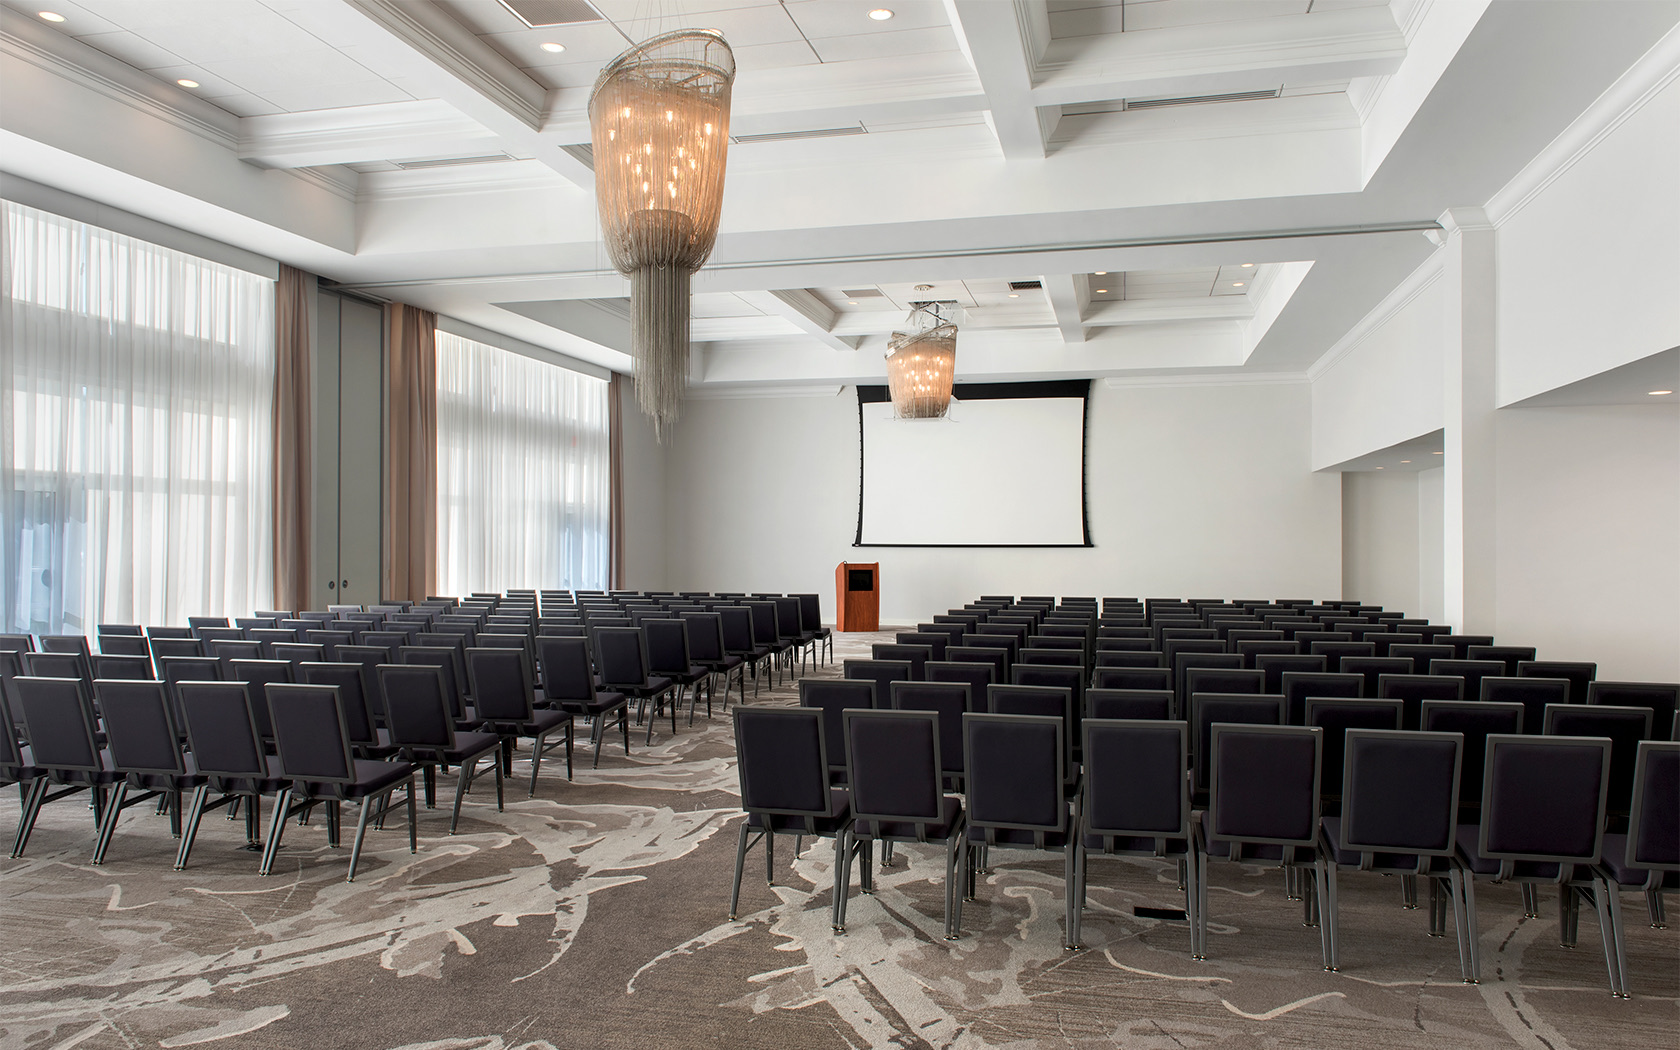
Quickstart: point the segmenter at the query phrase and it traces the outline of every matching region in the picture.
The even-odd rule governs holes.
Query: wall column
[[[1444,373],[1443,609],[1445,621],[1462,633],[1493,633],[1496,616],[1496,410],[1495,374],[1496,298],[1494,229],[1481,208],[1447,210],[1439,219],[1445,231],[1443,278],[1445,301],[1442,330]]]

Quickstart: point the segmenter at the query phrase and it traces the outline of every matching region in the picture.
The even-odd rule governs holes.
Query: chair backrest
[[[1091,688],[1085,691],[1085,718],[1136,720],[1169,720],[1172,716],[1174,699],[1171,690]]]
[[[264,659],[263,643],[247,640],[213,640],[206,643],[209,655],[224,662],[239,659]]]
[[[1165,840],[1190,838],[1191,807],[1185,769],[1189,727],[1182,721],[1089,718],[1083,723],[1084,802],[1082,808],[1082,833],[1105,837],[1105,848],[1114,849],[1120,839],[1155,839],[1155,852],[1164,852]]]
[[[1020,686],[1044,686],[1071,690],[1070,718],[1077,719],[1083,708],[1083,697],[1088,677],[1082,668],[1035,664],[1015,664],[1010,669],[1010,684]],[[1070,723],[1070,734],[1077,731],[1076,723]]]
[[[1538,736],[1543,730],[1545,708],[1550,704],[1567,704],[1571,686],[1565,678],[1529,677],[1483,677],[1480,698],[1482,702],[1517,703],[1524,707],[1523,732]]]
[[[1367,729],[1348,729],[1345,736],[1345,775],[1340,790],[1342,801],[1341,847],[1369,855],[1379,852],[1451,857],[1455,850],[1463,741],[1457,733]]]
[[[641,627],[645,634],[650,673],[656,675],[684,675],[693,664],[689,641],[687,624],[681,619],[664,619],[650,618],[643,621]]]
[[[1500,673],[1505,676],[1517,676],[1519,663],[1536,660],[1536,648],[1531,646],[1489,645],[1473,645],[1467,647],[1467,658],[1474,660],[1497,660],[1504,664],[1505,669]]]
[[[691,659],[700,664],[715,664],[724,660],[726,653],[724,642],[721,617],[715,612],[693,612],[685,611],[679,615],[687,627],[688,643]]]
[[[460,665],[460,655],[453,647],[405,646],[397,650],[397,661],[402,664],[425,664],[438,667],[443,673],[446,704],[453,719],[464,719],[466,714],[464,702],[459,689],[458,669]]]
[[[773,646],[780,644],[781,638],[778,628],[776,606],[773,601],[749,601],[742,604],[751,617],[752,634],[755,644]]]
[[[1448,660],[1430,660],[1429,675],[1434,676],[1456,676],[1464,679],[1463,699],[1472,699],[1481,696],[1481,682],[1484,678],[1502,676],[1506,670],[1502,661],[1454,659]]]
[[[1649,707],[1653,713],[1653,729],[1659,729],[1671,724],[1680,705],[1680,684],[1663,683],[1605,681],[1594,680],[1588,684],[1587,703],[1592,705]]]
[[[1010,653],[1007,649],[981,645],[976,640],[976,636],[971,634],[965,637],[965,644],[960,646],[948,646],[946,650],[947,662],[974,663],[982,663],[990,665],[993,669],[993,681],[1001,682],[1006,679],[1010,662]]]
[[[720,606],[714,610],[720,618],[725,641],[726,651],[731,654],[746,654],[752,652],[756,645],[753,627],[753,615],[750,610],[737,606]]]
[[[1625,862],[1630,867],[1667,871],[1680,870],[1680,743],[1672,741],[1641,741],[1637,754],[1626,857]]]
[[[1047,833],[1068,831],[1069,808],[1062,792],[1067,775],[1066,724],[1061,718],[1003,714],[969,713],[962,717],[961,732],[965,750],[967,815],[970,826],[982,829],[987,843],[996,843],[998,830],[1033,831],[1036,846],[1045,847]]]
[[[1320,812],[1320,761],[1323,731],[1313,727],[1265,725],[1238,725],[1223,723],[1210,727],[1210,800],[1204,823],[1209,839],[1311,848],[1316,846]]]
[[[864,659],[843,660],[842,668],[843,677],[849,679],[867,679],[876,683],[877,702],[883,707],[890,702],[890,686],[893,681],[914,681],[909,661]]]
[[[1333,697],[1356,698],[1364,696],[1365,680],[1362,675],[1333,672],[1285,672],[1281,675],[1280,692],[1287,700],[1287,724],[1304,725],[1306,697]]]
[[[1305,702],[1304,724],[1322,729],[1321,785],[1326,799],[1338,798],[1343,786],[1344,735],[1351,729],[1399,730],[1402,726],[1403,704],[1398,700],[1337,697],[1308,697]]]
[[[212,681],[225,680],[225,670],[223,661],[215,657],[165,657],[160,661],[162,674],[161,680],[171,685],[184,681]]]
[[[1216,723],[1238,723],[1254,725],[1279,726],[1284,724],[1286,701],[1284,697],[1271,695],[1201,693],[1192,695],[1189,700],[1189,722],[1191,729],[1191,755],[1196,793],[1206,792],[1210,787],[1212,730]]]
[[[94,680],[111,679],[148,681],[154,679],[154,667],[149,657],[141,655],[115,655],[99,654],[92,658]]]
[[[649,675],[645,634],[641,628],[627,627],[604,627],[593,630],[596,658],[596,665],[604,685],[610,688],[629,687],[634,688],[646,686]]]
[[[28,634],[0,634],[0,651],[10,651],[20,653],[25,653],[35,651],[34,638]]]
[[[40,651],[48,653],[64,653],[80,655],[84,661],[90,658],[91,654],[87,638],[83,635],[39,635]]]
[[[163,684],[155,681],[99,680],[94,684],[114,769],[120,774],[183,775],[186,769],[180,744],[180,733]]]
[[[265,689],[281,765],[289,779],[299,783],[344,785],[354,780],[354,764],[337,687],[305,684],[268,684]]]
[[[1548,706],[1544,713],[1543,732],[1549,736],[1605,737],[1612,741],[1609,777],[1607,812],[1626,816],[1631,800],[1638,744],[1652,737],[1652,711],[1645,707],[1618,707],[1568,704]]]
[[[100,653],[111,655],[150,657],[150,650],[148,642],[143,636],[136,634],[102,634],[98,638]],[[5,647],[0,642],[0,648]]]
[[[963,716],[974,709],[974,700],[967,683],[907,681],[894,681],[889,684],[891,710],[931,711],[937,715],[944,773],[963,775]]]
[[[1431,659],[1452,659],[1456,653],[1451,645],[1419,644],[1390,644],[1387,655],[1394,657],[1413,660],[1413,674],[1426,674]]]
[[[1282,676],[1286,673],[1327,673],[1327,658],[1321,655],[1299,654],[1266,654],[1255,657],[1254,666],[1265,674],[1265,691],[1270,694],[1283,695]]]
[[[20,657],[24,671],[29,677],[72,678],[91,684],[92,678],[89,662],[79,654],[58,652],[35,651],[21,653]]]
[[[733,714],[742,807],[746,812],[813,818],[826,816],[830,813],[829,770],[831,763],[823,728],[824,712],[810,707],[786,708],[759,706],[737,706]]]
[[[942,772],[937,715],[933,712],[847,709],[842,716],[846,745],[848,778],[854,815],[861,820],[915,824],[917,837],[925,839],[928,829],[942,819]]]
[[[799,598],[789,596],[780,596],[771,599],[776,608],[776,619],[779,638],[783,640],[798,640],[802,632]]]
[[[1465,698],[1463,678],[1455,676],[1412,675],[1380,675],[1378,681],[1378,697],[1386,699],[1401,699],[1404,704],[1404,729],[1417,729],[1420,723],[1422,701],[1427,699],[1456,700]]]
[[[226,617],[204,616],[187,616],[189,628],[210,628],[227,627],[229,622]]]
[[[1308,650],[1309,654],[1326,656],[1328,671],[1337,672],[1342,671],[1341,662],[1345,658],[1372,657],[1376,656],[1376,647],[1372,642],[1347,641],[1316,641],[1309,643]]]
[[[1185,682],[1186,695],[1197,692],[1242,693],[1260,694],[1264,692],[1264,673],[1258,670],[1237,668],[1191,667],[1186,669]]]
[[[23,715],[22,729],[29,740],[34,765],[60,775],[67,773],[98,773],[103,767],[95,736],[96,721],[88,688],[81,679],[23,675],[12,680]]]
[[[1596,679],[1597,664],[1593,662],[1559,661],[1523,661],[1518,663],[1517,677],[1561,678],[1570,681],[1570,690],[1567,702],[1573,704],[1586,703],[1590,682]]]
[[[900,645],[925,647],[931,650],[927,659],[937,661],[945,659],[946,649],[952,643],[949,634],[942,632],[930,632],[916,631],[914,632],[898,632],[895,637],[896,643]]]
[[[159,637],[154,635],[150,639],[151,654],[157,662],[167,657],[201,657],[205,655],[203,644],[198,638],[181,638]]]
[[[268,647],[273,659],[289,661],[295,665],[307,661],[325,661],[327,657],[324,646],[316,643],[275,643]]]
[[[449,705],[448,696],[450,685],[447,672],[441,665],[425,663],[381,665],[375,670],[386,711],[388,732],[392,743],[411,752],[434,753],[455,748],[454,713]]]
[[[925,664],[935,656],[931,646],[890,643],[874,643],[871,648],[872,659],[879,661],[893,661],[909,663],[911,669],[910,676],[912,680],[920,681],[925,679]]]
[[[806,631],[815,631],[821,628],[823,624],[820,608],[820,596],[815,593],[802,593],[791,596],[799,601],[801,627]]]
[[[841,712],[848,709],[866,710],[887,707],[883,700],[890,701],[890,697],[883,697],[873,679],[823,679],[805,678],[799,684],[801,706],[822,709],[825,740],[831,770],[843,770],[845,765],[844,727]]]
[[[1366,697],[1377,697],[1380,677],[1385,674],[1412,674],[1414,665],[1411,660],[1404,658],[1377,656],[1352,656],[1343,658],[1340,663],[1340,672],[1346,674],[1360,674],[1366,679],[1362,695]]]
[[[568,702],[583,702],[593,698],[595,690],[588,640],[582,637],[543,636],[538,639],[538,654],[541,668],[544,697],[550,700]]]
[[[1163,667],[1099,667],[1094,670],[1093,679],[1097,688],[1134,690],[1139,689],[1172,691],[1172,671]]]
[[[1480,806],[1487,736],[1494,734],[1519,734],[1524,731],[1526,713],[1523,704],[1472,700],[1424,700],[1421,705],[1420,726],[1422,731],[1458,733],[1464,738],[1460,798],[1461,810],[1473,811]]]
[[[532,721],[534,687],[521,650],[477,647],[467,650],[467,664],[477,716],[493,723],[523,724]]]
[[[178,700],[195,766],[199,772],[215,777],[242,778],[263,778],[268,771],[251,692],[243,682],[183,682],[178,691]],[[262,724],[267,725],[266,711]]]
[[[414,636],[420,632],[390,629],[363,632],[361,641],[363,645],[383,647],[394,652],[399,647],[412,644]]]
[[[362,667],[355,664],[336,662],[303,662],[296,667],[301,683],[312,685],[334,686],[338,688],[349,740],[353,746],[368,746],[378,742],[370,699],[366,692]]]
[[[924,668],[927,682],[959,682],[968,684],[972,696],[983,697],[987,686],[997,681],[995,665],[988,663],[942,661],[929,661]]]
[[[1516,861],[1595,863],[1600,857],[1609,784],[1611,741],[1600,737],[1497,735],[1488,736],[1478,850],[1483,857],[1501,860],[1503,869],[1510,869]]]

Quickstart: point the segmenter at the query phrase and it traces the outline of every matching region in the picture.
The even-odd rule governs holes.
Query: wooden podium
[[[836,570],[837,606],[838,611],[836,629],[843,632],[866,632],[879,630],[879,563],[840,563]]]

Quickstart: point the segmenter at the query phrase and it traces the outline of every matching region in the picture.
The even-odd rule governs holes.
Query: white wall
[[[623,428],[623,455],[625,535],[625,580],[619,585],[625,589],[646,590],[667,590],[666,533],[666,447],[657,442],[650,420],[637,408],[632,381],[627,376],[624,381]]]
[[[1416,614],[1434,623],[1445,622],[1444,565],[1444,468],[1435,468],[1418,473],[1418,510],[1419,606]]]
[[[1506,405],[1680,344],[1680,168],[1680,78],[1672,80],[1542,188],[1515,202],[1515,211],[1496,215],[1498,266],[1498,404]]]
[[[1316,374],[1312,387],[1312,465],[1318,470],[1441,429],[1444,420],[1442,333],[1444,302],[1440,260],[1432,256],[1365,320],[1350,336],[1340,352],[1335,348],[1325,357],[1334,363]]]
[[[1342,472],[1343,576],[1343,597],[1415,615],[1420,607],[1420,522],[1418,474],[1409,472]]]
[[[881,562],[883,623],[910,623],[969,601],[982,592],[1104,596],[1327,597],[1341,593],[1340,476],[1312,473],[1309,466],[1309,392],[1305,383],[1110,387],[1093,384],[1088,437],[1087,496],[1093,549],[968,549],[854,548],[858,492],[858,416],[855,396],[690,400],[669,449],[667,504],[673,511],[667,536],[668,586],[677,589],[815,591],[824,596],[824,616],[832,620],[834,567],[841,561]],[[997,499],[1031,499],[1032,478],[998,478]]]
[[[1541,659],[1596,660],[1600,678],[1680,682],[1680,410],[1673,406],[1594,406],[1508,409],[1499,412],[1497,640],[1537,646]]]

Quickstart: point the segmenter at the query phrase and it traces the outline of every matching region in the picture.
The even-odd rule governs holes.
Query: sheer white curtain
[[[606,588],[609,550],[609,447],[607,382],[441,331],[437,331],[438,586],[444,595],[523,588]]]
[[[262,277],[5,201],[0,238],[0,498],[4,500],[0,558],[0,614],[8,631],[92,633],[98,622],[180,624],[193,614],[238,615],[269,603],[272,592],[272,405],[274,378],[274,284]]]

